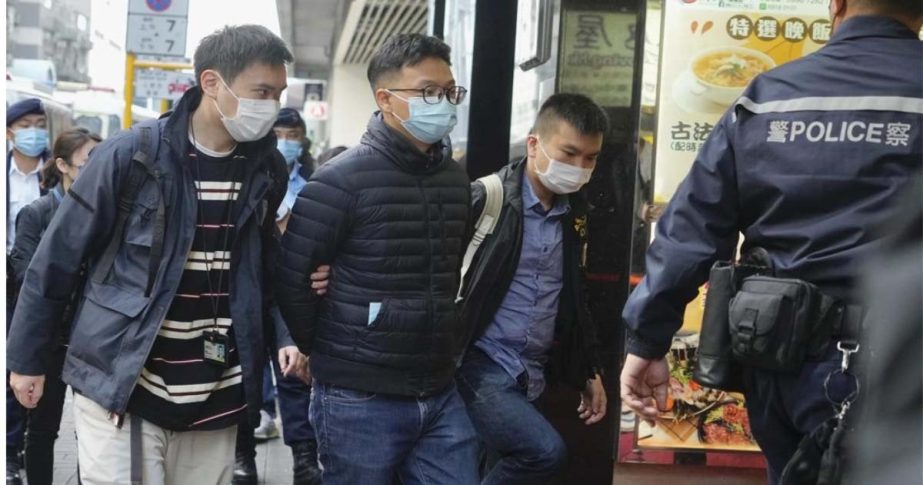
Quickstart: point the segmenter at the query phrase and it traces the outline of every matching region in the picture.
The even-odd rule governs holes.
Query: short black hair
[[[197,84],[200,80],[202,72],[209,69],[217,70],[229,86],[239,74],[254,63],[259,62],[275,66],[293,62],[293,56],[283,40],[264,26],[247,24],[249,25],[226,26],[205,37],[196,49],[194,56],[194,67]]]
[[[603,108],[585,95],[569,93],[559,93],[551,96],[542,104],[533,127],[533,133],[546,135],[557,126],[555,122],[564,120],[578,132],[585,135],[605,134],[609,128],[609,122],[608,117]]]
[[[306,132],[306,125],[298,110],[289,107],[281,108],[278,114],[277,119],[273,126],[275,127],[294,128],[300,128],[302,132]]]
[[[367,73],[368,80],[372,89],[375,89],[378,82],[383,76],[400,70],[406,66],[414,66],[428,58],[436,58],[444,61],[451,66],[450,54],[452,49],[439,38],[416,33],[411,34],[399,34],[390,38],[379,47],[370,61]]]

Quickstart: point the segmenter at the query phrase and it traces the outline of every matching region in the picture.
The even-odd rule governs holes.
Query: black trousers
[[[67,348],[61,345],[52,356],[51,367],[46,375],[44,392],[37,407],[28,411],[25,440],[26,474],[30,485],[51,485],[53,480],[54,456],[54,446],[60,427],[67,386],[61,379],[62,371]]]
[[[822,361],[807,361],[797,373],[781,373],[749,368],[745,375],[747,408],[752,432],[767,459],[770,485],[779,485],[781,473],[797,449],[801,440],[835,414],[834,406],[826,397],[824,383],[828,376],[840,368],[841,354],[832,348]],[[852,387],[840,376],[830,381],[830,393],[833,400],[842,400]]]

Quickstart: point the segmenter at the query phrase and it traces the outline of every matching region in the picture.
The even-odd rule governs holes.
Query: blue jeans
[[[825,395],[824,382],[828,374],[840,368],[840,354],[835,349],[828,354],[826,361],[806,362],[799,373],[781,373],[752,368],[745,373],[746,398],[748,414],[752,432],[767,460],[770,485],[778,484],[783,470],[797,449],[802,438],[835,414]],[[842,399],[848,391],[849,385],[842,379],[832,379],[830,389],[833,399]]]
[[[477,348],[471,348],[457,374],[459,392],[465,401],[468,413],[474,426],[486,447],[500,455],[500,459],[487,473],[482,482],[491,485],[526,484],[530,485],[545,482],[554,477],[566,460],[567,450],[561,436],[526,397],[527,383],[524,379],[514,380],[507,372]]]
[[[428,484],[435,485],[469,485],[477,483],[477,449],[476,436],[455,386],[433,396],[419,399],[383,395],[347,389],[315,381],[311,396],[310,417],[318,438],[319,460],[323,468],[323,484],[328,485],[391,485],[397,476],[404,485]]]
[[[273,380],[273,374],[278,374],[275,370],[275,365],[272,354],[264,367],[263,375],[262,410],[266,412],[275,420],[276,414],[276,407],[275,403],[276,399],[276,389]]]

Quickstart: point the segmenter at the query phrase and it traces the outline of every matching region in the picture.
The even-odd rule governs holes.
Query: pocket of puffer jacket
[[[434,328],[427,309],[426,299],[414,299],[384,298],[376,315],[367,326],[366,338],[363,347],[378,352],[390,354],[417,355],[427,346]]]
[[[425,327],[427,316],[426,299],[409,299],[385,298],[380,302],[372,302],[368,305],[369,315],[368,328],[374,331],[404,333],[417,331]]]

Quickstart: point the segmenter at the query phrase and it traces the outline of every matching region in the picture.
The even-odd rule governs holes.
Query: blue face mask
[[[283,139],[277,139],[277,149],[284,157],[289,166],[292,166],[302,154],[303,150],[302,144],[299,141]]]
[[[37,128],[33,127],[20,129],[15,131],[14,147],[23,154],[29,157],[36,157],[40,155],[47,149],[49,138],[48,131],[43,128]]]
[[[398,117],[405,129],[414,137],[424,143],[433,144],[438,142],[447,136],[455,126],[457,122],[456,106],[450,103],[445,97],[438,104],[427,104],[422,97],[415,97],[407,99],[388,91],[396,97],[408,103],[410,116],[407,120],[403,120]]]

